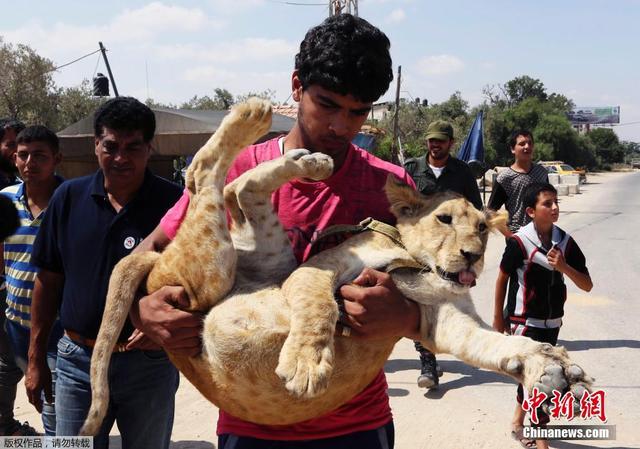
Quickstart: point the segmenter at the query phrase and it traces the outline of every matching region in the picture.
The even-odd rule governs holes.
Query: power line
[[[97,53],[101,51],[100,49],[99,49],[92,52],[78,58],[65,64],[56,67],[44,73],[50,73],[48,72],[56,71],[62,68],[72,64],[90,56]]]
[[[290,5],[299,6],[327,6],[326,3],[309,3],[295,2],[280,0],[268,0],[269,2],[274,3]]]
[[[94,70],[92,77],[95,77],[101,58],[101,55],[99,55]]]

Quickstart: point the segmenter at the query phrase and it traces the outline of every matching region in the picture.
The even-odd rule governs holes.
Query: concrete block
[[[485,172],[484,176],[477,180],[478,188],[482,189],[483,184],[491,189],[495,183],[495,181],[497,177],[497,172],[494,170],[490,169]]]
[[[569,185],[565,184],[560,184],[556,186],[557,192],[558,190],[558,196],[567,196],[569,193]]]
[[[551,172],[548,176],[549,180],[549,183],[555,186],[556,185],[560,184],[560,175],[558,174],[552,174]]]
[[[567,184],[568,188],[569,194],[578,194],[580,191],[579,184]]]
[[[560,175],[560,183],[563,184],[579,184],[579,175]]]

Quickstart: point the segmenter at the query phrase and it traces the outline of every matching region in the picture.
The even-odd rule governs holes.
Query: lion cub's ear
[[[491,209],[484,209],[483,213],[484,212],[488,226],[491,231],[499,231],[504,234],[507,230],[508,214],[506,211],[502,211],[498,212]]]
[[[396,218],[405,218],[417,216],[428,205],[423,196],[394,175],[389,174],[384,189],[391,207],[390,209]]]

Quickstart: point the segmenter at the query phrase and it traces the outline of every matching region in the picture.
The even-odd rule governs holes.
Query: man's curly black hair
[[[300,50],[295,59],[295,64],[303,89],[315,84],[342,95],[350,94],[362,102],[373,102],[386,92],[393,77],[391,57],[389,53],[390,41],[384,33],[363,19],[349,14],[341,14],[327,19],[321,24],[309,30],[300,45]]]
[[[156,123],[154,114],[149,107],[132,97],[118,97],[109,100],[100,106],[96,111],[94,115],[94,136],[101,137],[104,127],[119,131],[142,131],[143,137],[145,142],[149,142],[153,138],[155,131]]]

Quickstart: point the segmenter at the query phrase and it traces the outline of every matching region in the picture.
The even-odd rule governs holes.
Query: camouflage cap
[[[453,128],[451,124],[443,120],[437,120],[429,124],[426,135],[426,139],[446,140],[453,139]]]

